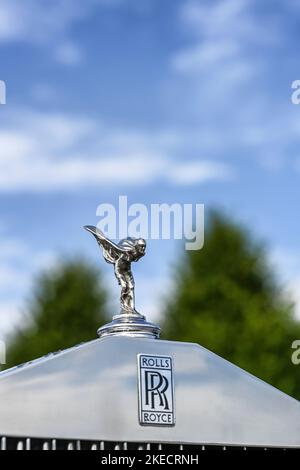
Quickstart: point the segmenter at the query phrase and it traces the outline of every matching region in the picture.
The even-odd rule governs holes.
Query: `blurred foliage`
[[[167,305],[162,328],[164,338],[198,343],[296,398],[300,399],[300,377],[299,368],[291,363],[292,350],[291,345],[294,340],[300,338],[300,323],[293,317],[293,307],[284,297],[276,279],[269,266],[262,246],[254,242],[245,229],[231,222],[217,213],[212,213],[206,234],[204,250],[196,251],[189,251],[185,253],[177,269],[174,293]]]
[[[39,357],[51,352],[70,347],[82,342],[97,338],[97,328],[107,321],[105,312],[106,294],[101,284],[101,277],[100,272],[87,262],[79,259],[64,261],[58,268],[46,273],[41,274],[37,279],[32,298],[27,309],[23,325],[10,336],[7,354],[7,368]]]

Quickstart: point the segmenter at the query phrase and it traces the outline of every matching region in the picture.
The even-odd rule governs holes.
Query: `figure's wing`
[[[104,256],[107,261],[111,262],[115,261],[118,256],[123,253],[128,253],[129,250],[121,247],[110,240],[110,239],[106,238],[102,231],[100,230],[96,227],[87,225],[88,226],[84,226],[85,229],[94,235],[99,245],[103,248],[104,252]]]

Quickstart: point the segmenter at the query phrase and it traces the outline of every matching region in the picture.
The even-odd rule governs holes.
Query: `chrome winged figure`
[[[101,231],[94,226],[88,226],[83,227],[88,231],[93,234],[103,251],[103,256],[106,262],[114,265],[114,269],[115,275],[121,288],[121,295],[120,299],[121,305],[121,314],[131,314],[140,315],[135,309],[135,299],[134,290],[135,284],[131,269],[131,263],[137,261],[145,255],[146,245],[146,241],[141,238],[136,239],[129,237],[122,240],[117,244],[108,239]]]

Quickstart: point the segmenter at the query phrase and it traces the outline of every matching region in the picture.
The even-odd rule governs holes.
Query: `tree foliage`
[[[254,241],[245,230],[217,213],[212,213],[207,231],[204,248],[200,251],[192,251],[186,252],[178,267],[173,298],[167,304],[162,331],[165,338],[198,343],[291,395],[300,398],[300,372],[291,361],[291,345],[294,340],[300,338],[300,324],[293,315],[293,307],[286,299],[270,267],[263,247]]]
[[[34,359],[50,352],[70,347],[82,342],[96,338],[97,328],[107,321],[105,313],[106,294],[102,285],[100,272],[87,262],[79,259],[64,261],[59,268],[43,273],[37,278],[32,297],[27,307],[24,322],[12,335],[10,339],[7,354],[8,367]]]

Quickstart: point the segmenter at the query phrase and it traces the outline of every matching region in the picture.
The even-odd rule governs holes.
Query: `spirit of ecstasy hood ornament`
[[[133,336],[158,338],[160,329],[157,325],[146,322],[145,317],[136,311],[135,306],[135,297],[134,292],[135,284],[131,269],[131,263],[137,261],[145,255],[146,245],[146,241],[141,238],[136,239],[129,237],[122,240],[117,244],[108,239],[100,230],[93,226],[88,225],[83,228],[93,234],[103,251],[103,256],[106,262],[114,265],[114,272],[119,284],[121,288],[121,298],[120,296],[121,309],[120,314],[113,317],[113,321],[110,323],[101,327],[98,331],[99,336],[103,336],[119,334],[124,334]]]
[[[129,238],[122,240],[117,244],[114,243],[106,237],[100,230],[93,226],[87,226],[83,227],[94,235],[99,245],[103,250],[103,256],[106,262],[114,265],[114,269],[115,275],[121,288],[121,296],[120,300],[121,304],[121,313],[128,314],[138,314],[135,309],[134,287],[135,285],[131,269],[131,263],[137,261],[145,255],[146,243],[145,239],[139,238],[140,239]]]

